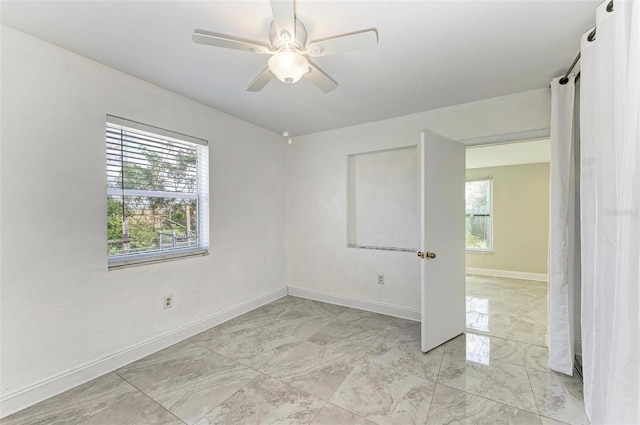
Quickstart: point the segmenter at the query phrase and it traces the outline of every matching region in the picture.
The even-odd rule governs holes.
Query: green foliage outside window
[[[197,203],[195,199],[149,196],[110,196],[107,200],[107,227],[109,256],[129,252],[143,252],[171,247],[197,246]],[[194,150],[174,148],[169,160],[163,153],[141,147],[140,151],[146,161],[139,163],[125,162],[120,172],[119,181],[111,183],[116,187],[144,191],[156,191],[180,193],[184,192],[191,193],[195,190],[197,182],[196,172],[197,156]]]
[[[491,241],[491,228],[492,224],[491,209],[491,179],[484,179],[480,180],[466,181],[466,193],[465,197],[466,211],[466,249],[479,249],[488,250],[492,248]]]

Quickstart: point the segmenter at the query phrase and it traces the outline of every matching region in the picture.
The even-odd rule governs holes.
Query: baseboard
[[[492,269],[478,268],[466,267],[466,273],[469,274],[488,276],[511,278],[517,279],[539,281],[543,281],[547,282],[548,278],[547,274],[539,273],[521,272],[515,271]]]
[[[315,290],[289,286],[288,293],[290,295],[314,300],[368,311],[387,315],[414,321],[421,321],[421,313],[419,309],[414,309],[387,303],[363,299]]]
[[[4,417],[89,381],[188,338],[212,327],[287,295],[287,287],[279,289],[245,301],[239,304],[155,337],[141,342],[101,358],[72,369],[31,385],[4,395],[0,400],[0,417]]]

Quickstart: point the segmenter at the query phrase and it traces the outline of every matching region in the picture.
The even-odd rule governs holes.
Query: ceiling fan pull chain
[[[291,92],[292,88],[292,84],[288,84],[288,110],[287,127],[289,136],[288,139],[288,144],[292,144],[291,133],[292,110],[292,96]]]

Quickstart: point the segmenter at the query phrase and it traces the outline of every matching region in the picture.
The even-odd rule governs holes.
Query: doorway
[[[466,322],[467,340],[471,334],[480,347],[501,344],[540,347],[546,347],[547,319],[547,265],[549,213],[549,177],[550,139],[540,139],[498,144],[467,147],[465,208],[466,234]],[[542,357],[536,360],[544,363],[546,350],[529,350],[540,352]]]

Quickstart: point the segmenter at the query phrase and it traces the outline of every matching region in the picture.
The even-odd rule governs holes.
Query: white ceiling
[[[550,162],[550,139],[546,139],[484,146],[467,147],[466,152],[466,168],[469,169],[495,167]]]
[[[305,23],[310,40],[376,27],[379,33],[379,45],[375,49],[317,58],[315,63],[341,84],[335,91],[325,94],[304,79],[292,86],[292,134],[299,135],[547,87],[550,79],[564,72],[578,52],[580,36],[594,24],[595,8],[600,0],[541,0],[353,1],[297,0],[296,15]],[[271,14],[270,1],[237,1],[0,1],[2,23],[84,56],[278,133],[286,127],[287,85],[274,79],[261,93],[246,92],[246,88],[265,67],[268,57],[251,53],[199,45],[190,41],[193,29],[198,28],[267,43]]]

